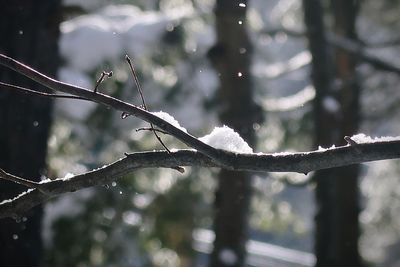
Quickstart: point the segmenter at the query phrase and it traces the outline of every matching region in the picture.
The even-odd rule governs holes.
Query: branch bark
[[[25,76],[32,80],[37,82],[50,89],[92,100],[93,101],[137,117],[154,125],[167,132],[187,145],[197,150],[218,161],[224,158],[219,155],[220,151],[202,142],[191,135],[181,130],[164,120],[143,109],[131,104],[117,99],[110,96],[81,87],[65,83],[46,76],[32,68],[19,62],[16,60],[0,53],[0,64]],[[229,169],[230,162],[219,162],[221,164]],[[0,84],[0,88],[5,86]]]
[[[29,190],[12,199],[0,202],[0,218],[9,217],[18,218],[35,206],[59,195],[75,191],[89,187],[107,184],[135,170],[143,168],[174,168],[178,166],[207,167],[214,167],[225,168],[220,163],[195,150],[177,150],[169,153],[165,151],[157,151],[133,153],[104,167],[71,177],[67,179],[61,178],[53,180],[47,180],[39,184],[37,188]],[[307,174],[312,171],[380,160],[400,158],[400,140],[394,141],[384,141],[369,143],[365,143],[349,146],[349,145],[330,149],[307,152],[272,154],[255,153],[251,154],[238,154],[227,151],[220,150],[225,160],[231,162],[230,169],[241,171],[266,172],[295,172]],[[3,178],[2,173],[0,171],[0,178]]]
[[[137,169],[146,168],[170,168],[174,169],[178,166],[215,167],[238,171],[267,172],[295,172],[307,174],[311,171],[380,160],[400,158],[400,140],[386,141],[378,141],[370,143],[358,143],[339,147],[308,152],[268,154],[260,153],[240,154],[212,147],[202,142],[195,137],[186,133],[160,118],[148,112],[133,105],[100,93],[95,93],[87,89],[64,83],[45,76],[33,69],[6,56],[0,54],[0,64],[19,72],[51,89],[84,98],[136,116],[157,126],[185,143],[194,150],[159,151],[133,153],[104,167],[71,177],[67,179],[61,178],[53,180],[47,180],[37,184],[29,183],[29,190],[12,199],[4,200],[0,203],[0,218],[10,217],[15,218],[22,216],[29,210],[41,203],[45,202],[52,198],[64,193],[73,192],[85,188],[109,183]],[[0,83],[0,88],[11,89],[30,93],[17,85],[13,87]],[[10,180],[10,174],[0,169],[0,179]],[[28,180],[11,175],[16,183]]]

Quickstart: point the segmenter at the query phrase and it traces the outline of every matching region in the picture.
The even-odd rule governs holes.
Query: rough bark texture
[[[0,167],[10,172],[23,176],[39,180],[45,169],[45,160],[48,134],[50,125],[51,106],[51,100],[8,91],[0,91]],[[58,62],[57,52],[59,1],[43,1],[22,0],[18,1],[11,1],[3,5],[0,11],[0,52],[25,62],[46,73],[54,76]],[[19,223],[11,219],[0,219],[0,266],[11,267],[27,266],[31,267],[39,266],[42,247],[41,238],[41,226],[42,208],[35,208],[30,217],[18,219]],[[22,85],[29,88],[35,88],[37,85],[18,74],[1,68],[0,81]],[[10,182],[0,181],[0,199],[9,198],[26,189]]]
[[[353,134],[357,131],[359,123],[359,87],[356,79],[354,59],[348,54],[341,50],[334,51],[334,60],[330,59],[331,54],[327,45],[323,20],[323,11],[319,0],[304,0],[305,21],[307,28],[310,48],[313,58],[312,79],[317,93],[314,101],[315,141],[316,145],[327,146],[334,144],[339,145],[343,144],[343,136]],[[358,221],[358,180],[359,166],[351,166],[320,171],[316,173],[315,178],[317,183],[316,192],[317,207],[315,248],[317,259],[317,266],[330,267],[360,266],[360,260],[358,249],[359,226]],[[353,1],[333,1],[334,30],[336,34],[350,38],[355,38],[354,22],[356,14]]]
[[[218,97],[220,109],[219,113],[221,122],[236,130],[250,145],[254,144],[254,137],[253,124],[256,120],[257,110],[252,98],[252,85],[249,70],[251,54],[251,46],[246,29],[246,12],[248,1],[226,0],[217,0],[215,9],[216,21],[217,43],[210,51],[209,55],[220,78],[220,85]],[[245,243],[247,239],[248,217],[248,212],[251,193],[251,178],[249,174],[244,172],[234,172],[226,170],[222,170],[219,175],[219,184],[216,194],[214,228],[216,236],[209,266],[215,267],[232,266],[243,266],[245,259]]]

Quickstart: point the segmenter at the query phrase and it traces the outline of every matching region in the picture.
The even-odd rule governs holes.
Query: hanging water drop
[[[122,112],[121,117],[123,119],[127,118],[127,117],[131,115],[125,112]]]

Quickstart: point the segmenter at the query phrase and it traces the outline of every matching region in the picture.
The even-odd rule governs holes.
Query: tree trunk
[[[47,140],[50,126],[52,106],[51,100],[13,92],[1,90],[0,95],[0,167],[11,173],[30,179],[40,180],[41,176],[45,174],[45,161],[47,146]],[[2,6],[0,13],[0,34],[2,41],[0,45],[0,52],[26,63],[51,76],[55,76],[59,61],[57,43],[59,32],[59,14],[60,1],[46,1],[19,0],[21,1],[10,1]],[[39,266],[41,257],[42,246],[41,237],[41,226],[42,210],[39,206],[28,217],[16,218],[16,220],[6,219],[0,220],[0,266],[9,267],[30,267]],[[38,87],[37,85],[15,73],[2,69],[0,73],[0,81],[15,84],[30,88]],[[5,181],[0,181],[0,199],[7,199],[27,189]]]
[[[260,116],[259,111],[253,101],[252,96],[252,87],[250,73],[251,45],[246,29],[246,13],[247,1],[227,0],[217,0],[215,9],[216,21],[217,43],[209,52],[209,57],[218,73],[220,80],[220,87],[218,93],[219,109],[219,115],[222,123],[234,129],[252,146],[254,142],[254,134],[253,125]],[[247,173],[222,170],[219,175],[219,186],[216,193],[215,208],[214,230],[216,236],[209,266],[213,267],[236,266],[243,266],[246,254],[245,245],[247,240],[248,222],[248,213],[251,194],[251,176]]]
[[[342,145],[346,142],[342,139],[346,135],[352,135],[357,131],[359,123],[359,86],[355,78],[355,63],[351,56],[343,51],[334,51],[334,61],[330,57],[329,48],[326,42],[323,20],[323,10],[319,0],[303,0],[305,21],[308,32],[310,50],[313,56],[312,79],[316,92],[314,103],[315,137],[315,144],[321,146]],[[358,220],[359,209],[358,194],[358,183],[357,179],[359,171],[358,166],[349,166],[315,172],[315,179],[317,184],[316,191],[317,206],[315,248],[317,260],[316,266],[322,267],[333,267],[360,266],[360,258],[358,250],[359,225]],[[335,1],[334,16],[334,28],[337,34],[350,38],[354,38],[354,30],[355,10],[353,2],[342,1]]]

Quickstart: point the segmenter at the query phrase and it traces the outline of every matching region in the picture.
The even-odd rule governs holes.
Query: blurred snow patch
[[[77,120],[83,120],[87,119],[88,115],[94,110],[97,104],[93,102],[87,101],[76,100],[68,99],[56,99],[57,107],[63,114],[72,119]],[[58,72],[58,77],[60,81],[82,87],[88,89],[95,87],[89,76],[82,72],[70,67],[62,67]]]
[[[150,112],[154,115],[166,121],[174,126],[179,129],[187,133],[187,130],[179,124],[179,123],[174,117],[167,113],[162,111],[157,111],[159,112]]]
[[[357,143],[370,143],[382,141],[393,141],[400,140],[400,136],[389,136],[375,137],[371,137],[366,135],[362,133],[359,134],[355,135],[354,135],[350,138],[353,140]]]
[[[153,11],[143,11],[136,7],[131,5],[110,5],[93,14],[85,15],[74,18],[61,24],[60,50],[62,55],[70,66],[82,71],[89,71],[93,70],[101,63],[106,61],[113,62],[119,61],[122,53],[129,53],[135,56],[141,56],[157,47],[160,39],[170,25],[174,23],[178,20],[193,13],[192,9],[187,9],[171,10],[165,13]]]
[[[91,113],[95,108],[97,104],[97,103],[86,101],[77,100],[65,99],[58,99],[57,102],[57,109],[62,112],[62,114],[74,120],[82,121],[86,120]]]
[[[309,85],[300,91],[292,95],[278,98],[266,99],[262,101],[263,107],[268,111],[288,111],[297,109],[302,107],[314,99],[315,95],[315,90],[313,86]]]
[[[239,153],[252,153],[253,149],[247,144],[239,134],[232,129],[226,126],[221,127],[215,127],[211,133],[205,136],[200,138],[200,142],[201,141],[213,147]]]
[[[70,67],[63,67],[61,68],[60,68],[57,75],[60,81],[82,87],[88,89],[94,87],[94,83],[89,76],[82,72]]]
[[[299,69],[311,63],[311,55],[309,51],[304,51],[295,55],[291,58],[287,60],[271,64],[266,65],[265,63],[258,63],[253,66],[252,69],[253,74],[259,77],[263,77],[271,79],[276,78],[288,73]]]

